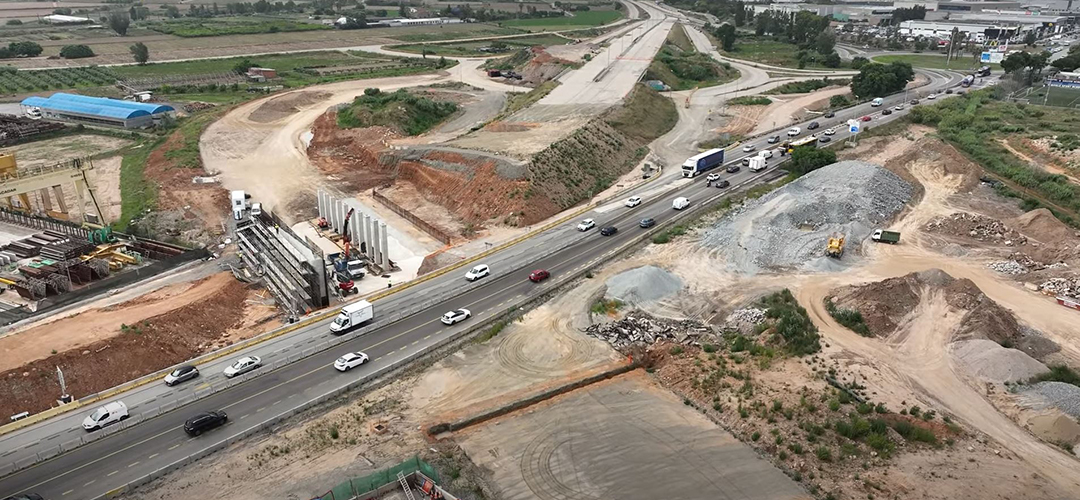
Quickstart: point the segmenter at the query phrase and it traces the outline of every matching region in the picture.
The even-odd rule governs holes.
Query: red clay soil
[[[401,181],[409,182],[429,201],[444,207],[466,223],[481,224],[493,219],[512,225],[529,225],[543,220],[558,212],[559,207],[542,195],[527,199],[524,194],[529,189],[529,180],[504,178],[497,173],[495,160],[470,158],[453,152],[433,151],[426,153],[424,158],[463,166],[463,171],[453,171],[432,167],[418,161],[397,159],[386,153],[387,149],[381,142],[397,137],[391,130],[379,127],[360,129],[342,130],[336,127],[336,114],[332,111],[319,117],[314,124],[314,137],[308,149],[308,153],[314,164],[325,174],[334,176],[337,181],[353,191],[363,191]]]
[[[211,350],[214,342],[227,334],[230,329],[241,326],[244,319],[246,301],[254,291],[234,280],[206,299],[145,320],[122,329],[123,334],[77,349],[65,351],[0,374],[0,415],[11,415],[24,411],[39,412],[53,406],[60,393],[56,377],[57,365],[63,370],[69,394],[78,398],[104,390],[195,357]]]
[[[175,161],[167,157],[167,152],[183,148],[183,135],[179,130],[170,135],[164,144],[153,151],[148,157],[143,175],[150,181],[156,183],[158,188],[156,208],[162,211],[181,211],[184,220],[213,236],[221,233],[220,221],[226,216],[229,209],[229,200],[227,191],[218,184],[196,184],[192,182],[193,177],[208,175],[203,168],[188,168],[177,166]],[[175,229],[168,235],[179,236],[179,229]],[[204,236],[194,240],[206,240]],[[204,244],[209,241],[197,241]]]

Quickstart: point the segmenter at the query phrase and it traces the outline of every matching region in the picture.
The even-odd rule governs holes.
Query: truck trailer
[[[684,177],[692,177],[722,165],[724,161],[724,149],[717,149],[709,150],[689,158],[685,161],[682,167],[682,172]]]

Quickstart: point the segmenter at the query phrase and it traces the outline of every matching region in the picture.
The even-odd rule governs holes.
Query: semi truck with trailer
[[[689,158],[685,161],[682,167],[682,172],[684,177],[694,177],[699,174],[720,166],[724,163],[724,149],[718,149],[709,150]]]

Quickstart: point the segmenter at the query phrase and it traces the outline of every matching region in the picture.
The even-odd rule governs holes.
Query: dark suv
[[[197,436],[204,432],[225,424],[227,421],[227,416],[225,412],[221,411],[211,411],[198,414],[185,422],[184,429],[186,433],[192,436]]]

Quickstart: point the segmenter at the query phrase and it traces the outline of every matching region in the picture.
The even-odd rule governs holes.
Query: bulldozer
[[[833,234],[828,240],[825,252],[826,256],[838,259],[840,259],[844,252],[845,237],[841,234]]]

